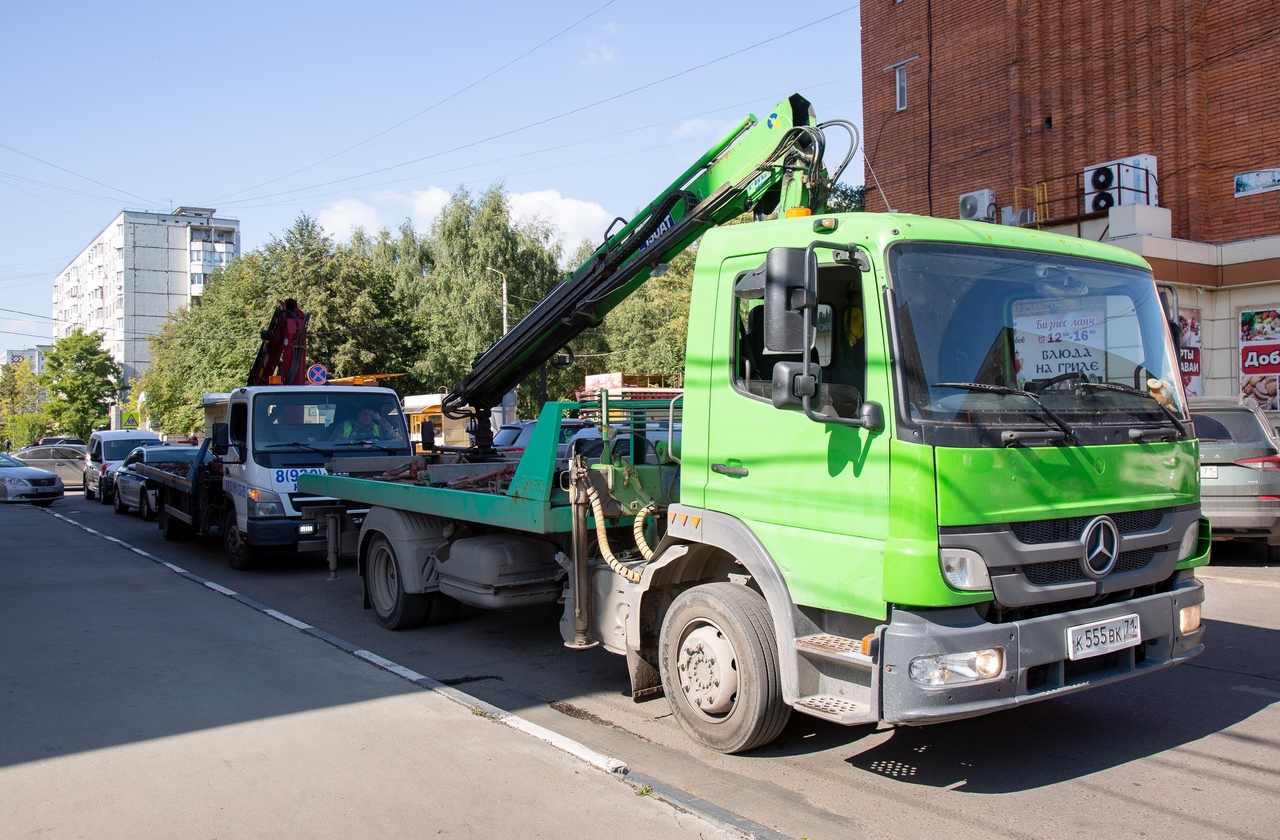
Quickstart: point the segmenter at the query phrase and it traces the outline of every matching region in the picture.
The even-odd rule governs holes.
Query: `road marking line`
[[[1280,700],[1280,692],[1276,692],[1265,689],[1258,688],[1250,686],[1239,685],[1232,687],[1232,690],[1255,694]]]
[[[314,629],[311,627],[313,626],[273,609],[267,609],[264,613],[282,622],[290,625],[300,630]]]
[[[426,678],[426,676],[382,657],[364,649],[355,650],[353,655],[399,676],[411,682],[416,682]]]
[[[203,585],[218,592],[225,595],[235,597],[238,593],[211,581],[204,580]]]

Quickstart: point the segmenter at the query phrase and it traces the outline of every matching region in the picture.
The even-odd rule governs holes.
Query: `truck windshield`
[[[408,450],[407,435],[402,410],[394,395],[378,392],[368,394],[351,391],[335,391],[319,387],[302,393],[291,391],[258,394],[254,399],[252,419],[253,450],[269,452],[307,451],[328,454],[359,454],[365,444],[389,451]]]
[[[1009,249],[940,243],[903,242],[889,249],[889,266],[902,371],[899,399],[909,425],[921,430],[924,442],[954,446],[998,446],[1016,439],[1019,431],[1051,430],[1044,440],[1065,440],[1082,444],[1121,443],[1161,427],[1182,432],[1186,415],[1178,371],[1162,305],[1149,272],[1137,268],[1093,260]]]

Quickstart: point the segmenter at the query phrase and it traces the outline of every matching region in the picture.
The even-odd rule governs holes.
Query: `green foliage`
[[[865,212],[865,185],[851,186],[838,181],[833,187],[831,192],[826,201],[826,210],[833,213],[854,212]]]
[[[94,428],[105,428],[109,421],[109,406],[117,399],[123,383],[121,367],[101,345],[102,333],[95,331],[88,334],[78,328],[69,335],[56,341],[53,350],[46,356],[45,373],[38,381],[50,394],[45,412],[61,431],[87,440]]]
[[[7,441],[11,448],[19,448],[32,443],[52,427],[52,421],[41,411],[39,380],[33,372],[29,360],[0,367],[0,441]]]

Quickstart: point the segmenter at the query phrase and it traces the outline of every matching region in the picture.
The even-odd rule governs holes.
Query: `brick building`
[[[896,211],[1024,224],[1114,243],[1145,256],[1158,278],[1178,285],[1191,340],[1201,342],[1183,373],[1192,393],[1233,394],[1258,377],[1280,378],[1280,365],[1241,366],[1269,343],[1280,347],[1280,31],[1272,0],[1206,3],[1201,0],[1155,0],[1142,4],[1074,0],[1052,3],[1004,0],[867,0],[861,5],[867,209]],[[1273,321],[1278,324],[1275,337],[1252,330],[1252,325]],[[1119,182],[1100,198],[1098,177]],[[1280,413],[1280,397],[1263,408]]]

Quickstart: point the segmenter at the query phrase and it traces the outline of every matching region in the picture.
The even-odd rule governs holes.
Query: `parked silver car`
[[[1213,540],[1249,540],[1266,542],[1270,561],[1280,561],[1280,443],[1265,416],[1256,406],[1234,398],[1199,397],[1188,400],[1199,444],[1202,513],[1210,520]]]
[[[55,445],[37,445],[24,448],[12,453],[13,457],[29,466],[53,472],[59,475],[65,487],[79,489],[83,487],[86,462],[84,457],[86,448],[83,444],[60,443]]]
[[[57,474],[29,466],[7,454],[0,453],[0,502],[30,503],[45,507],[50,505],[64,494],[64,486]]]

